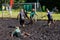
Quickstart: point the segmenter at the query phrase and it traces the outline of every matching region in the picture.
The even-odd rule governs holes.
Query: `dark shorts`
[[[30,17],[30,24],[33,24],[33,17]]]
[[[53,19],[51,18],[52,19],[48,19],[48,23],[52,22],[53,24]]]
[[[23,25],[24,23],[24,19],[20,19],[20,25]]]

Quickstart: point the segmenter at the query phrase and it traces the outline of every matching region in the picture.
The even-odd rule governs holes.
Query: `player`
[[[18,16],[20,16],[19,20],[20,18],[20,25],[24,27],[25,27],[25,18],[27,17],[29,20],[29,16],[28,18],[26,11],[25,13],[24,9],[21,9],[21,11],[17,17],[18,20]]]
[[[10,16],[11,18],[12,16],[12,9],[9,4],[9,9],[8,9]]]
[[[47,13],[48,21],[47,25],[50,26],[51,23],[55,24],[54,23],[52,16],[52,12],[50,12],[48,8],[46,9]],[[43,16],[42,18],[46,16],[47,15]]]
[[[48,8],[45,10],[47,11],[48,23],[47,23],[49,27],[51,23],[55,24],[54,23],[52,16],[52,13],[54,12],[50,12]],[[43,16],[42,18],[46,16],[47,15]]]
[[[19,27],[15,27],[17,28],[13,31],[11,36],[14,37],[14,36],[19,37],[21,33],[21,29],[20,31]]]
[[[25,37],[30,36],[30,34],[26,32],[20,32],[22,31],[18,28],[20,27],[16,27],[16,29],[12,32],[11,37],[23,37],[21,36]]]
[[[30,22],[28,23],[33,24],[34,22],[34,15],[38,15],[35,13],[35,9],[32,9],[32,12],[30,14]]]
[[[49,9],[46,9],[47,12],[48,22],[49,27],[51,23],[55,23],[53,21],[52,15],[52,12],[49,11]]]

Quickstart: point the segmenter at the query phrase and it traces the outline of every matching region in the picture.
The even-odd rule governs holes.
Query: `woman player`
[[[46,9],[47,13],[48,21],[47,25],[50,26],[51,23],[55,23],[53,21],[52,15],[52,11],[51,13],[48,8]],[[42,18],[46,16],[46,15],[42,17],[40,18]]]
[[[55,23],[53,21],[52,15],[51,14],[53,13],[48,10],[50,9],[46,9],[47,12],[48,22],[49,27],[51,23]]]
[[[18,16],[20,16],[19,20],[20,18],[20,25],[24,27],[25,27],[25,23],[24,25],[25,21],[25,17],[27,17],[28,19],[27,13],[23,10],[25,9],[21,9],[20,13],[18,14],[17,18],[18,20]]]
[[[23,37],[21,36],[26,37],[30,36],[30,34],[26,32],[22,31],[24,32],[21,31],[19,27],[16,27],[14,31],[12,32],[11,37]]]
[[[34,22],[34,15],[36,15],[35,10],[36,9],[32,9],[32,12],[30,14],[30,22],[28,23],[33,24]]]

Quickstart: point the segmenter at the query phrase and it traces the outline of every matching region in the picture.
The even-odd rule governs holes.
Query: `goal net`
[[[31,11],[33,7],[34,8],[36,13],[36,3],[15,3],[13,7],[13,9],[19,9],[19,10],[23,8],[23,9],[27,11]]]

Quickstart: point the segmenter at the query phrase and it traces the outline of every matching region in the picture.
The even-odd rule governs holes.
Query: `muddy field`
[[[51,26],[50,27],[46,26],[47,22],[48,21],[38,21],[34,24],[32,26],[26,25],[26,27],[25,28],[21,27],[20,28],[21,30],[27,32],[31,34],[32,35],[25,38],[15,38],[11,39],[10,36],[10,32],[11,32],[15,29],[14,26],[20,26],[19,23],[20,22],[15,19],[2,19],[4,20],[0,19],[0,40],[20,40],[18,39],[23,40],[60,40],[60,21],[55,21],[55,25],[51,24]]]

